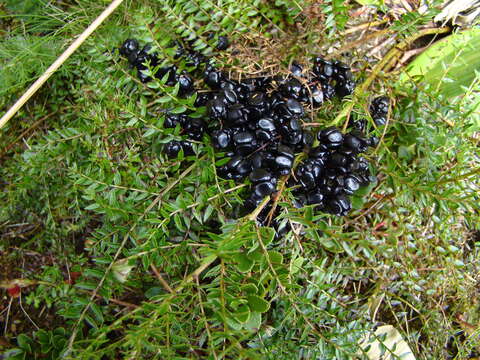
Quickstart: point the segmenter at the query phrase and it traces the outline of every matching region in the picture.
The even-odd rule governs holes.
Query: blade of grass
[[[113,0],[112,2],[85,30],[57,59],[44,73],[41,77],[37,79],[15,104],[4,114],[0,120],[0,130],[4,126],[33,95],[38,91],[51,76],[83,43],[103,22],[107,18],[113,13],[118,6],[122,4],[123,0]]]

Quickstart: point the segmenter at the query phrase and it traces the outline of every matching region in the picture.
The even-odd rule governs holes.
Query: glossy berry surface
[[[224,36],[220,36],[219,35],[218,40],[216,47],[217,50],[225,50],[229,47],[230,43],[229,42],[228,37]]]
[[[377,126],[382,126],[386,124],[388,113],[389,108],[390,104],[390,100],[385,96],[381,96],[374,99],[373,100],[370,106],[370,113]]]
[[[346,133],[335,127],[315,128],[316,133],[304,128],[310,109],[318,108],[336,96],[340,98],[353,94],[356,85],[350,67],[342,62],[315,57],[311,66],[292,61],[287,76],[264,76],[244,77],[240,80],[230,78],[227,71],[216,67],[209,59],[188,47],[192,40],[185,43],[175,42],[169,46],[176,49],[174,59],[186,61],[187,69],[179,72],[177,62],[158,67],[154,76],[169,86],[179,85],[178,96],[197,95],[193,106],[206,108],[202,118],[194,117],[192,113],[174,114],[167,112],[164,119],[164,128],[181,128],[180,135],[197,142],[204,141],[208,133],[212,145],[225,159],[217,169],[217,176],[238,182],[248,181],[250,187],[244,201],[244,211],[252,212],[268,196],[273,196],[281,179],[287,181],[286,185],[295,197],[294,207],[313,206],[315,210],[342,216],[348,214],[352,207],[349,197],[362,187],[376,180],[370,175],[369,164],[361,154],[380,143],[378,137],[365,137],[366,120],[351,122]],[[120,52],[138,72],[141,82],[147,82],[151,80],[143,71],[161,62],[159,56],[148,44],[142,48],[136,39],[128,39],[121,45]],[[374,99],[369,109],[377,125],[385,123],[389,108],[389,99],[382,96]],[[182,150],[185,156],[194,154],[192,143],[187,140],[170,142],[164,145],[163,151],[168,158],[176,158]],[[227,36],[217,36],[216,50],[225,50],[231,45]],[[257,215],[259,224],[266,224],[271,202]],[[301,152],[306,152],[307,156],[294,167]],[[206,40],[213,40],[216,34],[210,33]],[[288,227],[283,226],[281,232],[288,231]],[[273,224],[279,224],[273,218]]]
[[[128,58],[130,55],[134,54],[138,51],[139,45],[138,41],[135,39],[127,39],[122,45],[120,48],[120,54]]]

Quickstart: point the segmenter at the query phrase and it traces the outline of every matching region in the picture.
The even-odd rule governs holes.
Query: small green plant
[[[58,328],[51,331],[39,330],[33,333],[33,338],[21,333],[17,338],[18,347],[10,350],[4,353],[6,359],[18,360],[39,359],[49,359],[53,360],[59,358],[66,344],[68,336],[64,328]]]
[[[1,313],[7,347],[2,355],[9,359],[148,359],[367,359],[359,344],[381,323],[394,326],[409,344],[417,359],[466,358],[479,346],[476,336],[478,305],[475,300],[479,213],[478,148],[478,78],[465,85],[460,96],[449,98],[438,84],[416,83],[411,78],[397,83],[398,73],[390,65],[438,11],[436,1],[426,13],[413,8],[394,20],[381,18],[383,29],[397,33],[400,45],[385,53],[377,63],[363,63],[363,52],[374,51],[357,39],[345,44],[345,33],[356,26],[349,12],[359,9],[355,2],[323,1],[318,8],[296,1],[186,1],[146,0],[126,2],[0,134],[0,189],[0,272],[7,280],[32,279],[21,291],[22,302],[12,299],[10,309]],[[168,87],[164,78],[143,85],[113,49],[132,36],[149,43],[167,60],[174,56],[168,45],[174,40],[196,39],[193,46],[239,77],[264,62],[262,56],[278,59],[275,69],[284,69],[294,55],[305,59],[322,54],[319,49],[341,44],[358,60],[355,75],[361,90],[341,101],[332,101],[309,116],[318,127],[347,125],[347,117],[367,120],[367,127],[381,142],[368,156],[378,181],[355,195],[352,215],[342,218],[316,212],[311,205],[299,210],[293,204],[294,196],[288,188],[278,197],[279,223],[292,227],[283,237],[276,238],[272,227],[257,227],[254,213],[242,218],[232,217],[232,209],[242,207],[247,185],[221,179],[216,172],[219,161],[207,137],[193,145],[195,154],[169,159],[162,152],[163,143],[183,138],[179,128],[164,129],[165,111],[182,112],[193,107],[194,97],[180,99],[177,87]],[[0,46],[2,106],[6,107],[94,17],[106,4],[87,0],[38,7],[34,2],[7,2],[8,38]],[[395,100],[385,128],[376,126],[367,109],[373,97],[384,94]],[[233,43],[231,55],[216,55],[208,32],[228,35]],[[22,315],[20,304],[41,330],[11,327]],[[204,117],[205,109],[199,108],[194,115]]]

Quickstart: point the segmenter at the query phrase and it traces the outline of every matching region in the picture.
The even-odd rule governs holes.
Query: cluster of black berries
[[[297,206],[312,205],[317,209],[337,215],[346,215],[351,207],[348,197],[361,187],[373,180],[369,173],[367,161],[358,155],[366,150],[368,146],[375,146],[378,140],[374,137],[366,139],[358,127],[344,135],[337,128],[330,128],[319,131],[317,138],[320,145],[313,147],[315,136],[309,131],[302,128],[302,119],[305,114],[304,106],[318,107],[336,95],[342,97],[352,94],[355,88],[350,68],[344,63],[315,58],[310,70],[297,63],[293,63],[288,76],[263,76],[247,78],[240,81],[230,78],[202,55],[177,44],[176,58],[186,58],[194,69],[190,74],[184,72],[179,74],[176,65],[161,67],[154,76],[163,78],[168,75],[167,85],[180,84],[180,94],[190,94],[194,92],[192,75],[202,72],[203,82],[211,89],[198,91],[195,106],[206,107],[209,121],[192,117],[189,113],[179,114],[166,113],[164,124],[165,128],[174,128],[178,125],[189,139],[200,141],[205,133],[210,135],[215,148],[228,158],[228,163],[217,168],[218,175],[223,178],[241,181],[248,177],[252,184],[252,190],[244,205],[245,211],[252,211],[265,197],[275,193],[279,177],[291,174],[296,153],[308,151],[309,157],[301,164],[287,183],[294,191]],[[157,54],[151,53],[148,45],[140,50],[137,40],[127,40],[119,50],[138,71],[139,77],[144,82],[150,80],[143,72],[147,67],[146,62],[155,67],[159,62]],[[170,158],[176,157],[181,149],[186,156],[194,153],[190,141],[173,141],[165,145],[164,152]],[[384,102],[377,99],[373,106],[377,115],[386,117]],[[228,46],[228,38],[219,36],[217,49],[222,50]],[[260,215],[265,220],[270,209],[268,205]],[[386,111],[389,105],[387,98]]]
[[[189,139],[193,140],[200,141],[207,129],[207,124],[202,119],[190,117],[186,114],[178,114],[168,113],[165,115],[164,126],[166,128],[174,128],[178,125],[182,128],[183,134],[188,136]],[[182,148],[185,156],[193,155],[192,143],[187,140],[179,141],[173,140],[165,145],[164,151],[167,156],[174,159]]]
[[[141,48],[138,41],[134,39],[127,39],[120,48],[120,54],[126,57],[131,65],[137,69],[138,76],[141,81],[145,83],[152,79],[144,72],[148,68],[147,64],[149,64],[151,68],[158,66],[161,61],[157,53],[152,51],[152,47],[149,43]],[[180,85],[180,92],[186,93],[193,91],[193,79],[186,73],[177,74],[177,65],[161,66],[154,75],[161,80],[164,76],[167,76],[167,85],[172,86],[178,82]]]
[[[340,216],[346,215],[351,210],[351,204],[348,197],[361,187],[367,185],[376,179],[369,173],[369,164],[366,159],[358,155],[366,151],[368,146],[375,146],[379,143],[376,137],[365,138],[361,132],[354,130],[344,135],[335,126],[319,131],[318,138],[320,145],[310,149],[308,158],[295,170],[295,184],[301,185],[294,190],[297,206],[314,205],[316,209]]]
[[[227,164],[219,167],[217,172],[222,178],[240,181],[248,176],[252,184],[252,192],[243,205],[246,211],[252,211],[267,196],[275,192],[279,177],[290,174],[296,153],[310,149],[310,158],[301,165],[294,180],[289,182],[289,186],[297,186],[298,204],[316,204],[317,208],[338,215],[345,215],[351,208],[347,195],[369,182],[368,163],[362,158],[357,161],[356,155],[366,150],[367,145],[373,145],[375,140],[364,138],[358,131],[345,136],[337,129],[327,129],[320,132],[318,138],[320,145],[312,149],[315,135],[302,129],[302,118],[305,112],[304,105],[320,106],[325,100],[337,95],[341,97],[351,94],[355,87],[350,69],[345,64],[316,58],[311,72],[306,72],[301,65],[294,63],[291,68],[291,75],[285,78],[277,77],[258,77],[245,79],[240,82],[229,79],[220,71],[208,64],[204,76],[204,82],[215,91],[209,94],[210,100],[205,101],[210,119],[221,127],[211,133],[214,146],[231,159]]]
[[[370,106],[370,113],[377,126],[381,126],[385,125],[387,118],[389,107],[389,100],[386,96],[381,96],[374,99],[373,100]]]
[[[119,50],[120,54],[128,59],[131,66],[136,68],[140,80],[145,83],[152,80],[145,72],[148,63],[152,69],[157,66],[163,61],[159,57],[158,53],[152,51],[152,46],[147,44],[141,48],[137,39],[127,39],[122,45]],[[179,95],[184,95],[191,94],[194,89],[194,83],[191,74],[185,71],[179,73],[176,64],[170,64],[165,66],[159,67],[155,74],[156,78],[161,79],[167,77],[166,85],[173,86],[178,83],[179,85]],[[176,40],[170,44],[169,48],[175,48],[175,53],[172,60],[186,59],[186,67],[195,69],[207,61],[207,58],[201,53],[184,46]],[[225,50],[229,45],[228,37],[223,36],[219,36],[217,42],[216,48],[219,50]],[[208,41],[213,39],[213,32],[207,37]]]
[[[177,41],[173,41],[168,48],[174,49],[174,53],[173,60],[185,60],[185,64],[190,72],[184,71],[178,73],[178,67],[174,64],[158,67],[154,75],[158,79],[167,78],[165,85],[172,86],[179,84],[179,96],[185,96],[190,95],[195,91],[193,77],[197,72],[202,70],[207,62],[207,58],[199,52],[193,50]],[[149,65],[152,69],[157,67],[161,62],[158,53],[152,51],[152,47],[149,43],[141,48],[137,39],[127,39],[122,45],[119,50],[120,54],[127,58],[131,66],[137,69],[138,78],[144,83],[148,82],[152,80],[145,72]],[[178,124],[182,129],[182,134],[187,135],[189,139],[198,141],[202,139],[203,135],[207,129],[207,126],[203,120],[191,117],[186,114],[177,114],[167,113],[165,118],[164,125],[165,128],[175,128]],[[165,145],[164,150],[168,157],[175,158],[182,149],[186,156],[194,154],[191,142],[187,140],[179,141],[174,140]],[[223,36],[219,36],[217,40],[216,50],[225,50],[229,45],[229,41],[227,37]],[[195,106],[201,106],[206,97],[198,92],[198,96]],[[213,32],[207,36],[207,40],[213,40]]]

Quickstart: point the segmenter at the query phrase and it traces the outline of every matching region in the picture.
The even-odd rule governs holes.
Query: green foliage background
[[[351,116],[369,118],[369,128],[382,139],[378,148],[368,154],[380,182],[355,197],[355,212],[341,219],[292,206],[288,189],[280,199],[282,223],[291,223],[293,230],[278,240],[270,228],[259,228],[249,217],[232,221],[232,209],[241,206],[244,188],[215,176],[216,157],[207,137],[195,146],[196,156],[168,160],[161,152],[162,143],[181,138],[178,129],[163,129],[164,109],[180,112],[192,107],[194,98],[178,99],[178,88],[169,88],[161,80],[142,85],[123,61],[109,51],[129,36],[151,43],[167,58],[172,56],[166,48],[171,39],[197,39],[194,46],[206,54],[213,54],[218,64],[238,70],[249,66],[244,56],[232,61],[228,53],[216,55],[206,33],[227,34],[235,44],[253,47],[264,39],[272,44],[291,43],[295,45],[274,55],[283,71],[291,58],[306,59],[344,41],[343,34],[355,3],[331,0],[319,5],[320,16],[309,16],[310,3],[288,0],[265,1],[257,0],[144,0],[127,2],[95,33],[1,133],[0,206],[1,266],[9,269],[9,277],[32,279],[38,283],[22,290],[23,306],[37,314],[39,309],[61,316],[60,324],[33,324],[21,334],[14,334],[6,323],[6,337],[13,345],[5,350],[4,357],[15,359],[138,359],[364,359],[358,343],[380,323],[392,324],[402,332],[418,359],[467,358],[478,344],[477,262],[478,200],[478,78],[457,98],[445,98],[439,89],[407,82],[396,86],[396,72],[378,73],[368,91],[328,105],[312,116],[323,127],[346,120],[333,115],[353,104]],[[0,104],[5,110],[108,3],[100,1],[44,1],[7,1],[1,9],[3,31],[7,34],[0,46]],[[368,102],[379,93],[389,94],[396,102],[387,127],[378,130],[368,116]],[[412,10],[389,25],[401,39],[408,38],[435,15],[435,2],[425,15]],[[19,266],[27,251],[50,256],[54,261],[39,267]],[[458,316],[475,328],[447,349],[448,338],[464,328]],[[365,80],[374,64],[359,60],[364,71],[358,75],[358,83]],[[172,291],[161,284],[153,269],[158,269]],[[261,50],[249,60],[261,64],[263,54]],[[351,58],[361,59],[361,49],[352,51]],[[81,275],[75,283],[67,281],[74,272]]]

